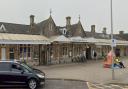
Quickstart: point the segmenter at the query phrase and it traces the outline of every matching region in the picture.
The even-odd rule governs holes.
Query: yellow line
[[[95,88],[91,88],[90,84],[88,83],[90,82],[86,82],[88,89],[93,89]]]

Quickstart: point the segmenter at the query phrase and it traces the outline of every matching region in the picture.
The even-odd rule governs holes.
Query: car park
[[[36,89],[38,86],[43,85],[44,87],[45,81],[45,73],[37,69],[35,69],[29,66],[24,63],[15,61],[0,61],[0,84],[15,85],[15,84],[20,85],[20,84],[22,85],[26,85],[31,89]]]

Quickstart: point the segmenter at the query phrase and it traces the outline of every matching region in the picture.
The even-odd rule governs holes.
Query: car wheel
[[[28,82],[28,87],[31,89],[36,89],[37,87],[37,83],[36,79],[30,79]]]

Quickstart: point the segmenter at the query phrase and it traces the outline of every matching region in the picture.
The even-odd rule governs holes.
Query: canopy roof
[[[4,33],[0,33],[0,44],[50,44],[49,39],[43,36],[39,35],[33,35],[19,34],[12,34]]]
[[[73,42],[87,42],[87,39],[85,38],[83,38],[79,36],[75,37],[70,37],[69,39]]]
[[[71,42],[69,38],[68,38],[63,35],[59,35],[61,36],[54,36],[50,38],[51,43],[52,42],[56,42],[54,41],[59,42],[65,43],[69,42],[67,43]]]

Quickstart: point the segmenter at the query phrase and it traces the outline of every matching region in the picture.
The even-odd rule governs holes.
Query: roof
[[[38,26],[39,33],[47,37],[56,36],[61,34],[59,30],[51,16],[49,18],[37,24],[36,26]]]
[[[71,26],[67,27],[67,36],[71,37],[78,36],[85,37],[86,35],[84,30],[80,21],[76,24],[70,25]]]
[[[83,38],[79,36],[75,37],[70,37],[69,39],[73,42],[87,42],[86,38]]]
[[[43,36],[39,35],[33,35],[19,34],[12,34],[4,33],[0,33],[0,44],[50,44],[49,39]]]
[[[71,42],[69,38],[68,38],[63,35],[59,36],[54,36],[50,38],[51,42],[65,42],[63,43]]]
[[[114,34],[114,37],[117,38],[117,37],[121,39],[119,40],[128,40],[128,33],[123,33],[125,34]]]
[[[9,33],[18,34],[28,34],[29,29],[29,25],[20,24],[10,23],[0,22],[0,26],[4,25],[5,29],[6,29],[5,33]]]
[[[92,37],[100,39],[110,39],[110,35],[108,34],[99,33],[95,32],[95,33],[87,31],[85,31],[86,35],[86,37]]]

